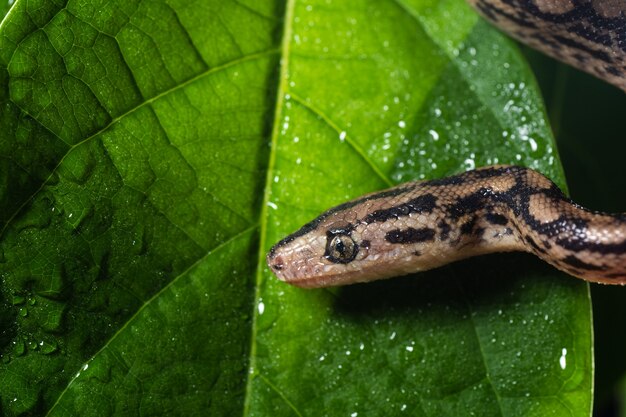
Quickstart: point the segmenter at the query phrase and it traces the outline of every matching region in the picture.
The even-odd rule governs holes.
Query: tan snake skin
[[[466,0],[471,4],[486,18],[506,32],[523,42],[553,57],[594,75],[626,91],[626,0]]]
[[[369,194],[331,209],[276,244],[267,255],[267,263],[279,279],[300,287],[324,287],[376,280],[430,269],[461,259],[486,253],[510,251],[528,251],[570,274],[589,281],[616,284],[626,284],[626,215],[592,212],[573,203],[548,178],[531,169],[514,166],[494,166],[466,172],[462,174],[437,180],[406,183],[384,191]]]

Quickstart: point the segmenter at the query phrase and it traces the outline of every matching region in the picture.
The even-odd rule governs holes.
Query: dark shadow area
[[[269,146],[271,144],[276,113],[276,108],[278,104],[278,97],[280,85],[281,68],[280,63],[281,57],[281,53],[279,52],[274,55],[267,58],[272,62],[271,67],[274,69],[268,74],[265,85],[267,86],[265,100],[266,115],[263,121],[263,136],[266,140],[257,142],[258,152],[256,152],[256,160],[254,166],[258,172],[256,183],[254,187],[258,190],[256,211],[261,214],[262,210],[265,186],[269,186],[266,182],[267,170],[269,169],[270,153],[276,151]],[[273,33],[273,43],[276,48],[280,48],[282,40],[284,28],[284,21],[276,26]],[[286,4],[281,3],[277,3],[275,7],[275,12],[272,16],[284,16]]]
[[[626,94],[620,90],[590,76],[558,63],[526,48],[526,54],[539,81],[548,109],[572,198],[577,202],[591,209],[612,212],[626,212],[626,164],[623,159],[626,154]],[[625,412],[618,392],[618,386],[626,373],[626,288],[591,285],[594,320],[595,342],[595,393],[594,416],[605,417],[619,416]]]
[[[486,308],[491,305],[500,305],[525,283],[531,280],[543,283],[541,290],[548,290],[555,282],[554,275],[563,276],[556,279],[570,279],[530,254],[522,253],[501,253],[464,260],[438,269],[370,283],[342,287],[338,292],[335,308],[338,313],[352,316],[356,319],[367,315],[371,316],[384,315],[389,317],[389,310],[405,318],[407,314],[414,314],[424,308],[440,309],[444,308],[452,312],[467,312],[468,302],[473,306],[482,306]]]
[[[0,291],[0,360],[9,361],[14,353],[15,347],[12,342],[16,340],[17,334],[17,319],[16,321],[17,310],[4,292]]]

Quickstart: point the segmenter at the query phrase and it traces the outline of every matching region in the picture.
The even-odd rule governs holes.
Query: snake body
[[[564,195],[552,181],[534,170],[516,166],[492,166],[441,179],[406,183],[381,192],[372,193],[330,209],[276,244],[267,255],[267,263],[279,279],[294,285],[308,288],[341,285],[387,278],[430,269],[468,257],[495,252],[516,251],[530,252],[567,273],[589,281],[616,284],[626,284],[626,215],[593,212],[574,203]]]
[[[565,272],[588,281],[612,284],[626,284],[626,214],[607,214],[588,210],[572,202],[545,176],[527,168],[512,166],[495,166],[471,171],[447,178],[403,184],[385,191],[370,194],[332,208],[276,244],[267,255],[267,263],[279,279],[301,287],[324,287],[376,280],[426,270],[468,257],[495,252],[518,251],[530,252]],[[554,57],[593,74],[626,91],[626,0],[467,0],[485,17],[513,36]]]
[[[486,18],[503,30],[519,40],[553,57],[594,75],[626,91],[626,0],[466,0],[471,4]]]

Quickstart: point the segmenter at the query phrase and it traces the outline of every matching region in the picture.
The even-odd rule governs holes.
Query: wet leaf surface
[[[591,404],[591,318],[587,284],[565,276],[527,255],[495,255],[458,263],[439,270],[389,281],[330,290],[305,291],[278,282],[264,266],[264,254],[271,244],[333,204],[404,180],[438,177],[488,164],[515,163],[537,168],[563,186],[562,171],[534,78],[513,44],[482,21],[461,1],[262,2],[160,2],[18,1],[0,27],[2,162],[0,288],[0,393],[2,412],[7,415],[298,415],[302,416],[415,415],[588,415]]]

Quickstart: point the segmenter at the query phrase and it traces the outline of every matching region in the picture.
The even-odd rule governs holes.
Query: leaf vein
[[[256,347],[257,323],[258,318],[256,306],[260,297],[260,285],[263,279],[266,239],[268,223],[268,204],[271,193],[274,166],[276,159],[276,149],[279,132],[279,120],[282,113],[284,96],[287,86],[287,78],[289,63],[289,54],[292,29],[291,23],[293,18],[295,0],[287,0],[285,7],[285,12],[281,42],[279,51],[281,58],[279,65],[279,73],[270,145],[270,149],[264,191],[259,219],[260,226],[258,263],[255,286],[254,302],[252,308],[252,321],[250,343],[248,377],[246,383],[244,403],[242,411],[243,416],[248,415],[251,405],[252,385],[254,374]]]
[[[319,117],[340,136],[345,135],[345,142],[350,145],[353,149],[370,168],[375,174],[389,186],[394,185],[392,181],[375,165],[358,143],[352,139],[352,137],[343,130],[339,128],[338,124],[334,122],[331,118],[322,111],[313,105],[307,102],[296,94],[291,92],[289,92],[290,97],[304,108],[308,110],[315,115]]]
[[[294,412],[297,416],[302,417],[304,416],[278,387],[271,382],[268,378],[261,374],[258,374],[258,375],[262,381],[263,380],[265,384],[269,386],[273,391],[277,393],[280,397]]]
[[[236,59],[222,65],[211,68],[204,72],[186,81],[151,98],[144,101],[128,111],[113,119],[107,125],[83,140],[71,146],[65,154],[51,171],[47,179],[43,181],[39,187],[28,197],[24,201],[15,211],[10,217],[0,231],[0,240],[15,218],[35,197],[54,176],[58,169],[73,150],[95,138],[109,129],[122,119],[157,100],[189,85],[205,77],[239,64],[272,55],[279,52],[274,48],[268,50]],[[46,126],[40,123],[41,126]]]
[[[96,357],[106,350],[111,344],[150,304],[168,290],[181,279],[197,266],[211,256],[233,244],[246,235],[253,232],[258,226],[258,224],[254,224],[226,240],[212,249],[173,279],[159,291],[143,304],[97,352],[92,355],[89,359],[85,361],[84,365],[89,363]],[[55,402],[45,415],[49,416],[61,401],[64,395],[69,389],[73,383],[81,374],[77,373],[70,380]],[[132,375],[132,373],[129,366],[128,373]],[[83,365],[80,369],[84,369]]]

